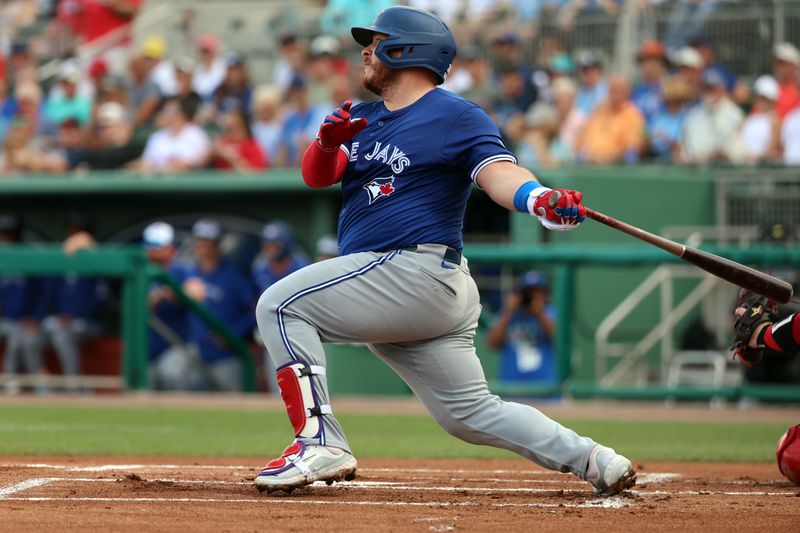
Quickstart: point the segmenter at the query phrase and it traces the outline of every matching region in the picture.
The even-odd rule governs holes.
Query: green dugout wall
[[[338,189],[316,190],[305,188],[296,169],[249,176],[208,172],[174,176],[146,177],[124,173],[97,173],[70,177],[34,176],[0,179],[0,212],[22,212],[31,230],[49,240],[63,239],[64,223],[68,212],[79,212],[94,219],[98,238],[103,240],[167,215],[227,215],[247,219],[258,225],[271,218],[287,219],[299,232],[301,241],[308,249],[319,236],[334,231],[340,203]],[[515,246],[468,242],[465,254],[476,264],[507,262],[517,269],[540,268],[555,276],[556,304],[561,309],[560,327],[568,323],[559,336],[561,362],[562,375],[588,381],[594,376],[593,333],[602,318],[652,270],[654,264],[670,256],[634,242],[631,238],[590,221],[574,232],[548,233],[524,214],[510,215],[510,237]],[[735,171],[652,167],[608,168],[579,168],[538,174],[546,185],[582,190],[588,205],[656,233],[669,226],[709,226],[715,222],[715,177]],[[408,390],[384,365],[360,346],[335,346],[329,351],[330,379],[334,391],[350,393],[404,393]],[[658,302],[646,302],[625,326],[625,333],[635,338],[657,321]],[[488,378],[495,377],[496,356],[485,347],[480,333],[478,343]],[[587,255],[616,254],[617,259],[585,261]],[[773,255],[771,261],[800,263],[795,256]],[[743,259],[757,262],[761,255],[753,252]],[[472,213],[472,217],[483,217],[483,211]],[[485,194],[476,190],[474,196]]]

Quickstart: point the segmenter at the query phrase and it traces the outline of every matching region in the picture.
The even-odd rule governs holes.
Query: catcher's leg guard
[[[324,446],[324,426],[321,416],[333,414],[330,405],[318,405],[311,376],[313,375],[324,376],[326,372],[324,366],[308,365],[302,362],[293,362],[280,368],[277,372],[277,379],[290,421],[295,431],[295,436],[302,438],[319,438]]]

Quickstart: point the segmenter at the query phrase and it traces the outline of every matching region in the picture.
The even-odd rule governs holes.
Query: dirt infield
[[[796,531],[800,518],[800,489],[782,478],[773,464],[742,464],[650,463],[637,465],[640,480],[635,489],[615,498],[596,499],[586,484],[571,476],[544,471],[522,461],[494,460],[367,460],[360,462],[357,480],[332,486],[315,485],[288,496],[259,494],[251,483],[258,466],[250,459],[201,458],[196,460],[140,457],[118,458],[35,457],[0,457],[0,531],[40,531],[52,526],[60,531],[111,530],[163,531],[172,530],[235,531],[612,531],[631,530],[668,531]]]

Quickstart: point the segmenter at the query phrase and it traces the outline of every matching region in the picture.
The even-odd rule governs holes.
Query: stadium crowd
[[[192,55],[173,56],[163,36],[151,35],[134,45],[130,36],[132,20],[143,2],[137,0],[50,2],[7,1],[1,6],[7,39],[0,65],[0,168],[3,173],[46,172],[62,173],[80,169],[125,169],[147,173],[178,172],[204,168],[250,172],[298,165],[303,151],[327,113],[344,100],[370,99],[358,83],[358,50],[345,31],[361,17],[370,22],[376,10],[394,2],[366,2],[362,10],[335,0],[328,2],[319,23],[321,35],[307,40],[291,33],[275,37],[279,58],[269,79],[253,79],[247,58],[210,33],[197,37]],[[612,72],[600,50],[568,50],[557,36],[540,39],[535,59],[522,53],[542,11],[558,9],[558,22],[567,28],[577,13],[593,9],[617,12],[618,1],[475,2],[477,13],[466,21],[455,17],[461,1],[435,2],[416,1],[410,4],[433,8],[453,21],[457,34],[466,35],[445,88],[478,102],[493,117],[523,165],[533,168],[580,164],[597,165],[648,162],[679,164],[800,164],[800,51],[788,41],[774,46],[771,71],[752,81],[741,79],[716,58],[714,42],[700,33],[670,46],[654,40],[643,41],[636,56],[637,75],[633,80]],[[507,8],[500,15],[491,11],[497,30],[485,48],[470,44],[478,23],[499,3]],[[42,33],[47,39],[12,40],[41,17],[42,4],[53,10]],[[66,56],[54,76],[42,78],[38,69],[46,56]],[[115,46],[102,45],[92,54],[93,43],[112,39]],[[77,43],[81,45],[81,58],[68,58]],[[509,17],[515,25],[503,25]]]

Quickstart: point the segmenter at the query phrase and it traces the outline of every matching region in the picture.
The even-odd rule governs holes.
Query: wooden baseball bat
[[[793,289],[792,285],[784,281],[728,259],[684,245],[646,231],[594,210],[587,207],[586,211],[589,218],[660,248],[724,280],[754,292],[779,303],[787,303],[793,297]]]

